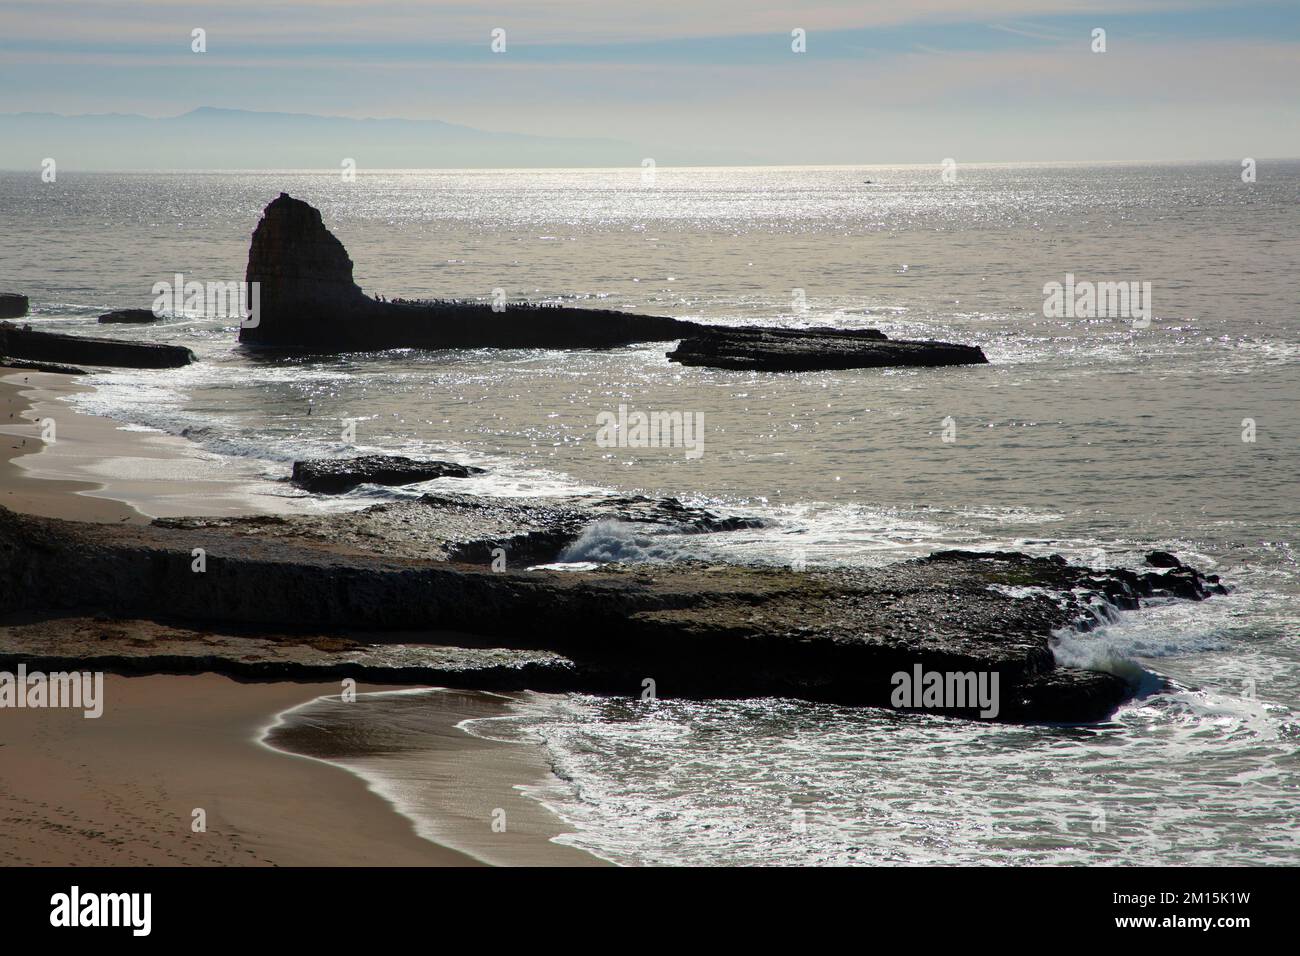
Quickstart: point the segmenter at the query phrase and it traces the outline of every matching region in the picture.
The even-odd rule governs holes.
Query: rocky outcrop
[[[636,342],[673,340],[694,328],[694,324],[667,318],[598,310],[506,304],[502,312],[487,304],[456,302],[380,302],[365,295],[353,279],[353,264],[341,242],[323,225],[320,211],[283,193],[266,207],[253,235],[245,281],[259,283],[260,305],[257,325],[242,325],[238,338],[245,344],[306,352],[330,352],[400,348],[607,348]]]
[[[377,313],[377,303],[365,296],[353,278],[353,264],[340,241],[324,226],[319,210],[283,193],[266,207],[252,237],[246,271],[246,283],[259,283],[259,314],[257,327],[240,329],[240,341],[254,344],[309,348],[327,343],[331,337],[342,335],[349,341],[359,333],[347,329],[347,324],[368,324]]]
[[[73,366],[68,366],[54,363],[36,362],[8,358],[0,355],[0,368],[28,371],[45,372],[58,374],[79,375],[89,374],[87,370]]]
[[[890,340],[876,329],[844,330],[829,328],[787,329],[748,327],[704,327],[682,341],[675,350],[667,353],[669,360],[686,365],[746,371],[791,372],[861,368],[918,366],[928,367],[987,363],[987,359],[979,347],[929,341]]]
[[[105,324],[145,324],[159,321],[159,317],[151,309],[126,309],[113,311],[98,316],[98,322]]]
[[[508,570],[390,553],[380,524],[365,550],[340,537],[277,536],[283,525],[231,522],[104,525],[21,516],[0,508],[0,611],[9,625],[75,614],[101,620],[144,620],[268,638],[263,676],[275,674],[274,637],[339,651],[340,674],[356,667],[357,634],[375,650],[367,676],[384,681],[382,646],[402,644],[391,678],[397,683],[420,671],[422,648],[488,648],[557,654],[572,666],[545,666],[537,678],[547,687],[636,695],[651,677],[660,696],[704,698],[774,695],[853,705],[893,706],[896,674],[916,672],[998,674],[1000,688],[996,720],[1077,722],[1105,719],[1133,690],[1118,675],[1060,668],[1052,652],[1053,631],[1096,621],[1091,607],[1101,600],[1133,607],[1150,595],[1166,595],[1165,571],[1101,571],[1014,553],[948,552],[883,568],[802,572],[693,563],[610,566],[587,572]],[[238,650],[208,644],[205,653],[132,660],[122,668],[239,669]],[[134,638],[123,630],[99,660],[115,661]],[[974,718],[971,708],[937,704],[928,711]],[[45,659],[59,658],[57,634],[44,650]],[[1201,597],[1223,590],[1197,577]],[[205,565],[196,571],[195,549],[202,549]],[[516,667],[509,679],[529,686]],[[291,654],[280,673],[293,674]],[[412,641],[437,633],[426,645]]]
[[[184,366],[195,360],[192,352],[185,347],[148,343],[136,343],[104,338],[76,336],[32,330],[29,326],[19,327],[11,323],[0,322],[0,357],[32,361],[126,368],[171,368]]]
[[[20,318],[27,315],[29,308],[29,298],[25,295],[14,293],[0,293],[0,319]]]
[[[525,303],[503,303],[501,312],[488,304],[453,301],[387,302],[367,297],[353,279],[353,264],[341,242],[324,226],[319,210],[283,193],[267,206],[252,238],[245,281],[258,284],[260,303],[258,322],[241,324],[239,340],[247,345],[301,352],[365,351],[398,348],[545,348],[554,349],[607,348],[641,342],[684,340],[668,357],[683,364],[761,371],[798,371],[890,366],[932,366],[982,363],[987,360],[977,347],[934,342],[894,341],[875,330],[720,328],[666,317]]]
[[[1167,551],[1157,550],[1145,554],[1146,565],[1167,570],[1161,579],[1163,587],[1170,593],[1176,596],[1198,600],[1206,586],[1221,589],[1220,577],[1215,574],[1202,575],[1199,571],[1183,563],[1178,557]]]
[[[1150,566],[1160,568],[1178,568],[1182,567],[1182,562],[1176,556],[1169,552],[1161,550],[1155,550],[1145,554],[1145,561]]]
[[[723,514],[668,498],[593,495],[529,498],[442,493],[422,495],[418,500],[386,502],[356,512],[326,516],[293,515],[159,519],[159,526],[180,529],[223,529],[242,538],[252,537],[299,543],[313,547],[329,542],[338,547],[380,556],[490,565],[496,555],[504,555],[512,569],[581,557],[576,552],[604,529],[613,528],[631,534],[652,553],[654,541],[665,542],[672,536],[720,533],[767,526],[767,520],[755,516]]]
[[[337,636],[300,631],[251,634],[164,624],[155,621],[62,617],[0,626],[0,670],[14,671],[20,663],[30,671],[88,670],[124,674],[188,674],[215,673],[241,680],[322,681],[347,678],[378,683],[427,685],[503,691],[528,689],[561,692],[582,689],[576,663],[556,653],[505,648],[474,648],[401,642],[369,643]]]
[[[314,493],[327,494],[340,494],[366,483],[390,486],[397,486],[427,481],[445,477],[463,478],[485,473],[485,469],[449,462],[432,460],[418,461],[406,457],[377,455],[340,459],[311,459],[294,462],[291,480],[296,485]]]

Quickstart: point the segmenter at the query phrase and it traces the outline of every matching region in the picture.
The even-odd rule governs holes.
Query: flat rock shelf
[[[1140,571],[1072,566],[1063,559],[1006,552],[949,551],[878,569],[797,570],[693,563],[607,565],[584,571],[527,568],[553,559],[594,520],[654,519],[694,533],[717,533],[749,521],[649,499],[575,499],[548,512],[530,503],[433,496],[342,516],[169,519],[146,525],[103,525],[24,516],[0,509],[0,620],[35,641],[41,622],[76,617],[92,641],[46,628],[43,646],[24,645],[39,661],[71,660],[90,653],[108,669],[128,672],[209,670],[236,676],[317,679],[329,673],[384,681],[637,695],[645,678],[654,678],[660,696],[696,698],[775,696],[853,705],[893,707],[894,674],[924,671],[996,673],[1001,685],[997,721],[1093,722],[1105,719],[1135,691],[1121,676],[1060,667],[1052,654],[1053,632],[1087,626],[1096,601],[1132,611],[1151,596],[1200,600],[1225,590],[1218,580],[1179,563]],[[113,621],[140,621],[221,636],[188,645],[175,639],[143,648]],[[510,570],[493,570],[490,546],[519,539],[532,550],[527,563],[512,554]],[[961,707],[928,711],[975,718],[975,711]],[[454,649],[494,650],[492,655],[463,654]],[[195,549],[202,549],[204,568],[195,571]]]

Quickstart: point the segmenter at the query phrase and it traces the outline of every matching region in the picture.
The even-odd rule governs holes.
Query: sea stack
[[[324,226],[319,209],[283,193],[266,207],[253,235],[246,274],[247,283],[259,283],[260,307],[257,325],[240,327],[239,340],[245,344],[303,352],[330,352],[400,348],[604,348],[640,342],[676,340],[699,326],[669,318],[598,310],[507,304],[498,312],[490,304],[437,301],[413,303],[380,302],[365,295],[353,279],[353,264],[341,242]]]
[[[366,296],[353,278],[353,262],[341,242],[324,226],[320,210],[283,192],[267,206],[253,234],[245,281],[258,284],[258,322],[240,326],[239,341],[247,345],[303,353],[323,353],[410,348],[437,349],[476,348],[602,349],[639,343],[683,341],[668,357],[682,364],[752,372],[788,372],[880,367],[979,364],[987,361],[979,347],[936,342],[891,340],[877,330],[801,329],[711,326],[673,318],[612,311],[518,303],[489,304],[457,301],[386,302]]]
[[[353,264],[341,242],[324,226],[319,210],[283,192],[267,206],[253,234],[246,273],[247,283],[260,283],[260,317],[256,327],[240,329],[240,340],[257,344],[309,346],[322,343],[328,335],[346,335],[346,324],[370,318],[378,303],[366,297],[353,279]]]

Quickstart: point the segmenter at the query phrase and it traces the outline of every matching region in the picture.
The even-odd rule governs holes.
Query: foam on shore
[[[54,373],[16,372],[2,377],[23,405],[0,428],[0,433],[19,439],[11,464],[31,478],[69,483],[59,490],[105,503],[90,514],[71,514],[66,502],[32,512],[53,516],[105,520],[129,515],[138,519],[185,516],[317,512],[331,506],[329,502],[268,478],[256,461],[216,455],[181,437],[77,411],[66,399],[91,387]]]
[[[337,695],[321,696],[281,712],[259,735],[261,743],[273,750],[324,762],[350,771],[412,823],[420,837],[493,865],[589,865],[604,862],[592,855],[554,841],[567,830],[562,819],[530,796],[558,785],[538,746],[529,742],[490,739],[466,732],[461,725],[508,714],[512,696],[444,688],[420,688],[359,694],[350,702]]]

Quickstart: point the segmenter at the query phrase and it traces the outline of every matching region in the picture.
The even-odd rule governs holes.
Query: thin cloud
[[[1029,29],[1002,24],[990,24],[990,29],[1028,38],[1037,39],[1052,42],[1058,42],[1066,39],[1065,34],[1059,31],[1048,31],[1041,28]]]

